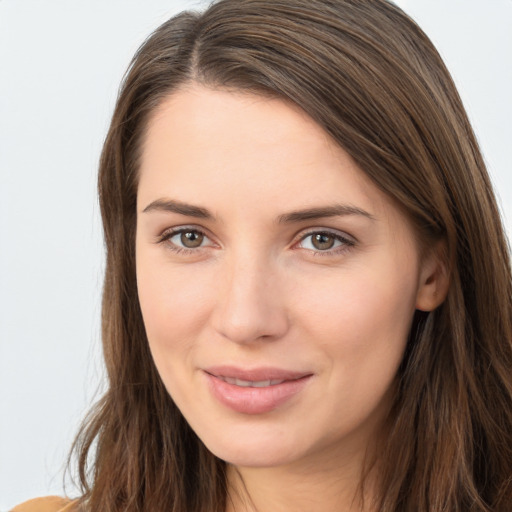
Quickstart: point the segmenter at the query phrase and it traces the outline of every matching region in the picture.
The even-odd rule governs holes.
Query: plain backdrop
[[[185,8],[200,8],[206,2],[166,0],[0,0],[0,511],[6,511],[16,503],[38,495],[63,494],[62,468],[81,417],[101,388],[102,374],[99,332],[103,250],[95,186],[97,162],[122,74],[137,47],[153,29],[173,14]],[[403,0],[397,2],[420,24],[437,46],[453,74],[476,131],[500,199],[509,234],[512,228],[512,0]]]

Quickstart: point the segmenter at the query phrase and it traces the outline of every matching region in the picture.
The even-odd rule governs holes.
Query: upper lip
[[[280,380],[284,381],[289,380],[296,380],[313,374],[311,372],[303,371],[298,371],[272,367],[241,368],[234,366],[224,366],[214,366],[204,368],[204,371],[209,374],[216,377],[225,377],[254,382],[261,381]]]

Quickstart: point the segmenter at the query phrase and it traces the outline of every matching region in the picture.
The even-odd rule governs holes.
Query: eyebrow
[[[355,215],[362,216],[374,221],[376,220],[374,216],[361,208],[350,205],[337,204],[335,205],[304,209],[290,212],[277,217],[277,224],[287,224],[316,219],[331,217]],[[158,211],[170,212],[192,217],[208,220],[215,220],[214,215],[205,208],[175,200],[167,199],[157,199],[144,208],[143,213]]]
[[[278,223],[291,223],[322,218],[331,217],[355,215],[363,216],[371,220],[376,220],[374,216],[368,212],[360,208],[350,205],[337,204],[336,205],[314,208],[310,208],[291,212],[279,216],[277,220]]]
[[[160,211],[176,213],[187,216],[210,220],[214,218],[212,214],[207,209],[174,200],[166,199],[159,199],[152,202],[144,208],[143,213],[154,211]]]

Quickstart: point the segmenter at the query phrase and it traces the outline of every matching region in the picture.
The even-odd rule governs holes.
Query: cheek
[[[378,272],[367,266],[338,274],[330,279],[318,281],[314,292],[302,296],[302,301],[297,303],[297,318],[301,318],[302,326],[306,330],[308,339],[313,340],[323,353],[328,355],[328,369],[331,384],[338,387],[342,394],[347,393],[346,400],[354,405],[371,404],[379,399],[392,382],[403,356],[415,308],[416,274],[414,269],[407,273],[396,261],[392,265],[375,267],[382,269]]]
[[[303,290],[308,288],[308,293],[301,293],[296,303],[296,309],[299,318],[310,319],[310,326],[318,332],[337,333],[342,337],[347,333],[354,342],[372,330],[383,335],[389,330],[394,332],[407,330],[414,310],[416,291],[413,275],[407,276],[401,275],[397,272],[377,272],[367,269],[353,271],[344,272],[322,280],[316,279],[316,286],[311,288],[311,284],[300,286]]]
[[[202,276],[201,280],[197,279],[197,272],[177,271],[165,263],[156,265],[152,260],[148,265],[141,255],[137,262],[137,278],[139,299],[150,350],[156,367],[166,389],[176,402],[182,404],[198,402],[196,398],[183,383],[188,382],[194,369],[194,362],[199,349],[198,342],[209,315],[205,291],[215,289],[214,283],[210,283]]]
[[[137,259],[137,278],[139,299],[147,335],[156,365],[160,366],[160,358],[165,358],[171,354],[176,355],[189,352],[193,349],[194,341],[204,326],[209,313],[207,309],[208,301],[206,292],[215,288],[215,284],[209,282],[204,273],[176,269],[164,264],[147,264],[142,253]]]

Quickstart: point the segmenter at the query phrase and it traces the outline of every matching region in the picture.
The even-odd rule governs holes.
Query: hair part
[[[185,12],[166,22],[149,37],[135,55],[123,82],[101,157],[99,177],[99,193],[107,253],[102,316],[103,345],[109,389],[84,424],[75,444],[83,493],[82,504],[87,510],[126,511],[224,512],[227,496],[224,462],[214,457],[194,434],[164,388],[151,357],[138,301],[135,274],[135,237],[138,167],[145,134],[151,115],[167,97],[188,84],[267,95],[293,102],[319,124],[408,216],[424,249],[441,240],[446,248],[446,263],[451,280],[447,298],[435,312],[415,314],[408,346],[397,379],[397,390],[378,460],[380,484],[376,508],[379,512],[436,511],[508,512],[512,498],[512,285],[509,251],[490,181],[475,137],[451,77],[431,42],[416,24],[391,2],[378,0],[219,0],[201,14]]]

